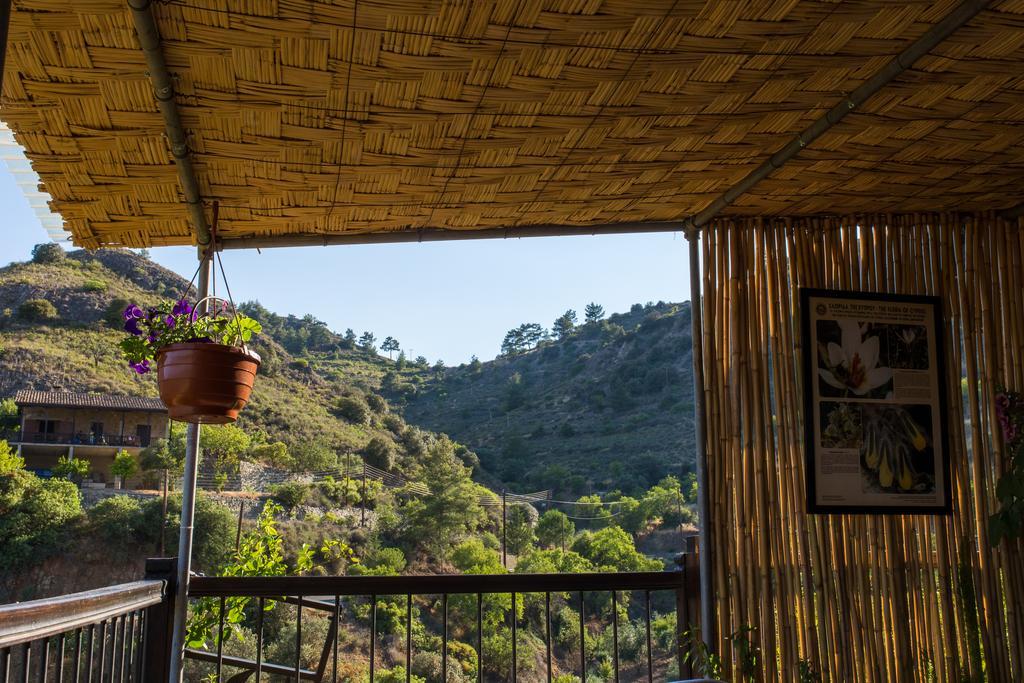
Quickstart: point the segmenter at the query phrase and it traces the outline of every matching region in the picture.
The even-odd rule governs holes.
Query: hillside
[[[139,377],[126,369],[116,344],[123,334],[119,312],[130,301],[146,306],[182,293],[188,282],[134,252],[102,250],[95,252],[76,251],[57,261],[45,263],[16,263],[0,269],[0,398],[24,389],[110,392],[157,395],[154,376]],[[238,422],[247,431],[264,431],[270,439],[282,441],[291,447],[312,443],[340,452],[356,452],[376,436],[395,443],[404,426],[396,415],[390,418],[386,427],[381,415],[362,417],[342,416],[337,407],[342,396],[376,404],[383,415],[388,409],[373,398],[381,379],[393,364],[381,356],[352,347],[313,318],[279,317],[262,310],[257,313],[268,331],[254,345],[264,360],[251,402]],[[312,343],[305,343],[301,353],[293,353],[279,343],[278,338],[290,341],[297,330],[308,332],[313,327],[325,331]],[[25,318],[24,301],[44,299],[53,305],[56,315]],[[416,369],[409,368],[402,380],[412,385]]]
[[[265,332],[255,346],[265,360],[250,405],[243,413],[239,426],[299,448],[312,444],[343,453],[360,451],[376,436],[392,445],[400,461],[415,447],[417,429],[407,429],[405,424],[446,433],[479,454],[483,465],[476,478],[490,485],[522,490],[554,489],[566,495],[617,489],[635,493],[692,464],[692,396],[689,304],[636,304],[631,311],[579,326],[559,339],[542,340],[536,348],[510,356],[448,368],[383,356],[359,346],[353,333],[337,334],[312,316],[280,316],[251,301],[243,308],[263,323]],[[101,250],[94,252],[76,251],[52,262],[12,264],[0,269],[0,399],[22,388],[157,394],[153,376],[138,377],[124,368],[115,345],[121,334],[119,312],[130,300],[144,306],[181,294],[187,282],[135,252]],[[51,302],[57,316],[26,319],[19,306],[36,298]],[[354,417],[338,406],[343,396],[376,407],[367,418]]]
[[[677,474],[693,464],[693,399],[689,302],[680,305],[660,303],[634,306],[631,311],[579,326],[558,340],[542,341],[534,350],[484,363],[471,363],[436,374],[404,409],[408,421],[447,433],[479,454],[483,468],[512,489],[553,489],[567,495],[620,488],[629,494],[651,486],[668,473]]]

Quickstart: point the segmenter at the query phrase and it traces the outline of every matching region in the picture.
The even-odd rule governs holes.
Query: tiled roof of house
[[[165,412],[166,408],[160,399],[125,395],[97,393],[48,392],[31,390],[20,390],[14,396],[15,403],[20,406],[39,406],[73,408],[93,408],[132,411]]]

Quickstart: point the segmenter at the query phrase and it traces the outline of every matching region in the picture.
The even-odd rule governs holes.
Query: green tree
[[[120,450],[115,456],[110,468],[111,474],[120,478],[120,487],[124,489],[126,481],[137,472],[139,468],[139,464],[134,456],[125,450]]]
[[[381,346],[381,350],[386,351],[391,359],[392,353],[400,349],[400,345],[398,341],[389,335],[388,337],[386,337]]]
[[[595,323],[604,318],[605,312],[604,308],[597,303],[591,302],[585,307],[585,323]]]
[[[57,318],[58,314],[57,310],[51,302],[43,298],[28,299],[18,306],[17,313],[18,317],[23,320],[33,322],[46,322]]]
[[[208,574],[216,572],[231,556],[234,550],[237,519],[237,512],[214,500],[199,490],[195,502],[193,544],[193,568]],[[163,501],[156,499],[147,500],[142,507],[143,520],[140,532],[143,541],[155,544],[167,529],[176,529],[180,526],[181,496],[177,494],[168,497],[166,518],[163,511]]]
[[[0,429],[9,429],[17,427],[19,423],[19,413],[17,405],[12,398],[0,399]]]
[[[664,568],[660,560],[646,557],[636,550],[632,537],[624,530],[614,525],[594,532],[585,532],[578,537],[572,546],[572,550],[587,559],[600,571],[656,571]]]
[[[368,465],[382,470],[389,471],[395,466],[395,448],[393,442],[381,436],[375,436],[368,443],[362,452],[364,460]]]
[[[126,495],[116,495],[101,501],[87,511],[87,516],[90,524],[95,531],[108,542],[110,549],[123,552],[134,546],[138,539],[143,521],[140,503],[135,499]]]
[[[481,373],[482,369],[482,363],[474,353],[471,357],[469,365],[469,369],[472,374],[477,375]]]
[[[343,339],[343,342],[347,348],[353,349],[356,348],[357,342],[357,337],[354,331],[349,327],[345,332]]]
[[[65,534],[71,533],[73,522],[82,515],[79,491],[73,483],[60,479],[43,480],[33,474],[20,469],[15,469],[0,477],[0,569],[13,569],[29,563],[38,563],[60,548]]]
[[[286,444],[278,441],[276,442],[265,442],[252,445],[249,452],[249,456],[254,460],[279,469],[290,469],[294,468],[295,462],[294,458],[290,455]]]
[[[576,326],[577,320],[577,315],[574,310],[569,309],[554,321],[552,329],[558,339],[564,339],[571,335]]]
[[[542,547],[549,548],[558,547],[564,549],[572,544],[575,534],[575,524],[562,511],[553,509],[545,511],[538,521],[535,531],[538,542]]]
[[[215,475],[225,482],[228,474],[237,470],[240,457],[250,449],[252,442],[250,436],[238,426],[233,424],[225,425],[210,425],[203,428],[200,433],[200,445],[206,456],[214,458],[214,465]]]
[[[587,559],[575,552],[556,549],[539,550],[535,549],[518,560],[514,573],[583,573],[596,571],[594,565]]]
[[[404,351],[400,351],[398,356],[396,360],[396,368],[400,371],[405,369],[408,363],[407,357]]]
[[[538,520],[538,515],[535,508],[525,503],[515,503],[507,507],[506,518],[506,528],[505,532],[508,551],[516,555],[522,554],[531,548],[535,540],[534,529]]]
[[[422,544],[439,557],[445,557],[456,541],[475,532],[485,520],[486,516],[479,503],[477,489],[470,477],[471,471],[461,463],[455,455],[453,441],[442,435],[429,448],[420,466],[419,478],[429,491],[427,495],[412,497],[404,507],[408,536],[414,543]]]
[[[60,245],[53,242],[39,244],[34,246],[31,253],[33,263],[54,263],[63,261],[66,255],[64,250]]]
[[[376,340],[376,336],[369,331],[365,331],[359,339],[359,347],[363,350],[369,353],[376,353],[376,349],[375,344]]]
[[[57,464],[52,469],[54,476],[72,481],[77,483],[82,481],[89,473],[90,469],[90,465],[88,460],[76,458],[68,454],[58,458]]]
[[[10,447],[7,441],[0,440],[0,476],[7,476],[23,469],[25,462],[24,458],[20,457]]]
[[[293,457],[295,470],[303,472],[320,472],[337,467],[338,458],[336,453],[325,443],[318,441],[304,441],[292,445],[290,450]]]

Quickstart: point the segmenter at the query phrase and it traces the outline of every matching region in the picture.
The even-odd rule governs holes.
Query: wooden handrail
[[[50,598],[9,604],[0,606],[0,649],[48,637],[96,623],[133,611],[143,609],[162,602],[165,592],[165,582],[160,580],[145,580]]]
[[[481,593],[523,593],[626,590],[676,590],[682,588],[682,573],[678,571],[657,572],[626,572],[559,574],[440,575],[276,577],[193,577],[189,585],[189,597],[242,596],[276,598],[283,596],[333,596],[466,594]]]

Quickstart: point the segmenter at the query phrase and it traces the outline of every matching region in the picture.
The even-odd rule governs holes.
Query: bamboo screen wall
[[[721,651],[728,652],[724,636],[744,624],[758,626],[766,680],[795,681],[798,660],[808,659],[820,666],[825,681],[956,681],[985,667],[987,681],[1024,681],[1024,570],[1021,546],[989,548],[986,519],[995,506],[994,489],[1003,458],[991,400],[998,385],[1024,389],[1024,232],[1020,226],[985,217],[970,219],[931,215],[828,220],[720,222],[703,238],[705,358],[716,604]],[[947,352],[954,514],[950,517],[904,516],[810,516],[805,514],[798,294],[800,286],[939,295],[943,300]]]

